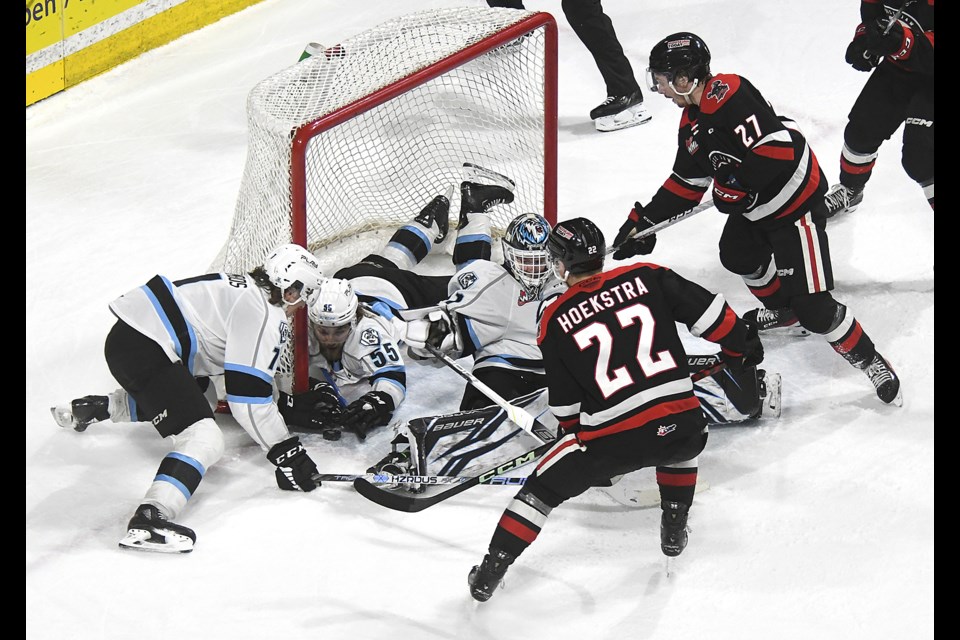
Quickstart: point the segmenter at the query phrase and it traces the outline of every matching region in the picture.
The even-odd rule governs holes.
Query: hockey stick
[[[638,232],[630,236],[621,244],[607,248],[606,253],[608,255],[618,250],[628,242],[637,239],[641,239],[655,234],[660,231],[681,221],[702,212],[714,206],[714,201],[711,199],[697,205],[692,208],[671,217],[646,229]]]
[[[381,506],[394,510],[406,512],[418,512],[454,496],[478,484],[496,484],[493,479],[505,473],[526,465],[539,459],[553,446],[553,442],[547,442],[510,460],[501,463],[476,476],[466,477],[462,481],[438,492],[430,494],[419,494],[407,491],[400,492],[388,490],[361,478],[354,481],[354,487],[362,496]]]
[[[432,345],[426,344],[427,350],[436,357],[470,383],[494,403],[506,411],[510,420],[519,426],[526,432],[536,438],[541,442],[551,442],[555,439],[555,435],[539,422],[526,410],[510,403],[447,355]]]
[[[417,484],[422,485],[456,485],[471,481],[473,476],[425,475],[378,473],[344,474],[321,473],[313,476],[314,481],[337,482],[354,482],[361,479],[373,485]],[[516,477],[494,475],[484,477],[478,484],[500,485],[504,486],[524,484],[526,478],[522,476]]]

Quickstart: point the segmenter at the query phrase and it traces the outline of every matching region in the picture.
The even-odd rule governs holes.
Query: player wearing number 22
[[[794,122],[778,114],[752,83],[740,75],[710,72],[711,54],[705,42],[693,33],[683,32],[669,36],[653,47],[649,59],[648,81],[652,88],[682,109],[673,172],[645,208],[637,202],[613,243],[620,247],[613,257],[619,259],[652,252],[656,236],[628,240],[631,235],[696,205],[712,184],[712,196],[717,209],[728,216],[719,243],[720,261],[727,270],[740,276],[765,307],[744,315],[756,319],[761,331],[800,323],[808,331],[823,335],[833,349],[869,378],[882,402],[901,405],[900,381],[887,360],[883,358],[850,309],[831,296],[834,283],[827,233],[827,209],[823,200],[828,185],[811,147]]]
[[[556,273],[569,287],[543,314],[537,339],[544,359],[550,406],[563,432],[506,509],[492,537],[486,557],[468,576],[472,597],[483,602],[491,596],[510,564],[537,538],[551,511],[562,503],[617,476],[646,467],[655,467],[662,502],[661,549],[668,556],[679,556],[687,543],[686,520],[696,487],[698,456],[707,442],[707,423],[693,388],[687,358],[675,324],[682,321],[692,334],[719,344],[726,364],[735,371],[761,363],[764,350],[755,330],[737,316],[722,297],[664,267],[642,263],[602,272],[606,246],[601,230],[584,217],[558,223],[546,244]]]

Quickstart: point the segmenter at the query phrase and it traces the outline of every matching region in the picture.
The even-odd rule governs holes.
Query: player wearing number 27
[[[472,570],[468,578],[472,597],[483,602],[490,597],[509,566],[537,537],[553,508],[621,474],[654,466],[662,500],[661,549],[668,556],[679,556],[687,543],[686,520],[696,487],[698,456],[707,442],[707,422],[693,388],[687,358],[675,324],[683,322],[693,334],[719,344],[726,364],[735,371],[761,363],[764,351],[756,332],[735,314],[722,297],[664,267],[641,263],[602,273],[606,246],[601,230],[584,217],[558,223],[550,235],[547,246],[556,275],[570,287],[543,313],[538,336],[547,378],[550,409],[558,420],[563,433],[507,507],[495,530],[483,563]]]
[[[638,202],[617,235],[615,260],[652,252],[656,236],[631,239],[632,235],[696,205],[711,186],[715,207],[727,217],[719,243],[721,264],[729,271],[739,275],[765,307],[745,314],[757,321],[760,331],[799,324],[808,331],[824,336],[833,349],[870,379],[881,402],[902,405],[899,378],[850,310],[831,296],[834,281],[827,234],[826,181],[811,147],[794,122],[778,115],[756,87],[742,75],[710,72],[711,54],[705,42],[693,33],[683,32],[669,36],[653,47],[649,58],[648,81],[652,89],[682,108],[673,171],[645,208]]]

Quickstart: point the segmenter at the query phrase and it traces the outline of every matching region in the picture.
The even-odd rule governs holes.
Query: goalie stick
[[[533,449],[501,463],[476,476],[466,477],[461,481],[437,492],[428,494],[388,490],[361,477],[354,481],[355,490],[369,500],[386,508],[404,512],[418,512],[454,496],[478,484],[495,484],[491,479],[535,461],[544,455],[553,445],[553,441],[544,443]]]
[[[711,199],[673,216],[644,230],[631,235],[620,245],[608,247],[606,251],[606,255],[612,254],[619,249],[625,244],[631,240],[644,238],[655,234],[662,230],[699,213],[713,207],[714,203]]]
[[[470,383],[494,403],[506,411],[510,420],[541,442],[552,442],[556,436],[550,430],[540,423],[526,410],[510,403],[447,355],[429,343],[425,346],[432,354]]]

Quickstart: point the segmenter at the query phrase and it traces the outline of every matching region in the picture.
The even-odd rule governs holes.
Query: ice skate
[[[664,501],[661,505],[663,512],[661,520],[661,550],[667,557],[675,557],[680,555],[686,547],[688,541],[687,522],[689,506],[681,503]]]
[[[450,199],[454,187],[450,187],[445,195],[438,195],[429,202],[413,220],[430,230],[435,222],[439,231],[433,241],[438,244],[444,240],[449,230],[449,215]]]
[[[856,189],[852,189],[840,184],[835,184],[827,193],[824,198],[827,211],[827,217],[830,218],[839,213],[851,213],[856,210],[863,199],[863,187]]]
[[[771,335],[778,335],[807,336],[810,332],[799,324],[796,314],[789,308],[770,309],[762,308],[747,311],[743,316],[743,321],[755,323],[760,333]]]
[[[110,418],[109,409],[109,396],[88,395],[74,400],[68,405],[59,405],[51,408],[51,412],[57,424],[63,428],[71,428],[78,432],[84,432],[91,423],[107,420]]]
[[[468,222],[468,213],[483,213],[488,211],[494,206],[500,204],[510,204],[514,199],[515,182],[506,176],[480,166],[469,163],[464,163],[464,180],[461,184],[461,208],[458,229],[465,227]]]
[[[468,576],[468,583],[472,597],[481,602],[489,600],[493,593],[501,584],[506,571],[516,558],[501,550],[495,549],[486,554],[481,564],[472,568]]]
[[[590,112],[590,118],[594,121],[596,130],[604,132],[613,131],[643,124],[651,120],[652,116],[645,108],[640,89],[630,94],[619,96],[608,96],[605,101]]]
[[[126,536],[119,541],[120,548],[165,553],[187,553],[192,551],[196,538],[195,534],[191,529],[168,521],[153,504],[141,504],[129,522]]]
[[[899,379],[890,364],[877,352],[871,361],[862,369],[875,387],[877,395],[884,403],[902,407],[903,402]]]

